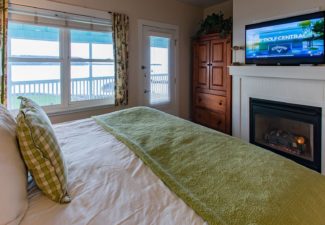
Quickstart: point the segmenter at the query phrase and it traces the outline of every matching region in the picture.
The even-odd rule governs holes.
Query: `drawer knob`
[[[220,106],[223,104],[222,99],[219,103]]]
[[[217,124],[219,127],[222,123],[222,121],[220,119]]]
[[[202,101],[201,97],[198,97],[198,102],[201,102]]]

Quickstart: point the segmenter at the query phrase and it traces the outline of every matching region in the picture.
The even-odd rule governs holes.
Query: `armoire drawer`
[[[219,111],[224,112],[226,111],[226,98],[222,96],[219,96],[210,94],[202,93],[198,93],[197,92],[195,101],[196,105],[197,106],[201,107],[215,111]]]
[[[212,112],[211,111],[199,108],[196,108],[195,111],[195,122],[196,122],[202,125],[215,129],[219,131],[224,132],[226,131],[226,120],[225,115],[224,113],[220,113]]]

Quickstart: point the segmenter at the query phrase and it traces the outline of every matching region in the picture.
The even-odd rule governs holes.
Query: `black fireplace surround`
[[[250,98],[250,143],[254,144],[274,152],[316,171],[321,172],[321,127],[322,109],[318,107],[307,106],[267,100],[252,98]]]

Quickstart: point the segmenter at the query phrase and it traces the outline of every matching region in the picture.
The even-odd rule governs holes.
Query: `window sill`
[[[49,117],[58,116],[66,115],[71,114],[84,112],[91,111],[106,109],[111,109],[115,108],[115,106],[114,104],[110,104],[108,105],[92,106],[88,107],[84,107],[69,109],[64,109],[53,112],[49,112],[47,113]]]
[[[107,105],[103,105],[86,107],[82,107],[70,109],[60,109],[56,111],[50,112],[46,112],[49,117],[60,116],[72,114],[77,113],[93,111],[97,110],[110,109],[115,109],[115,105],[113,104],[109,104]],[[15,109],[13,110],[9,110],[11,114],[15,117],[18,115],[19,109]]]

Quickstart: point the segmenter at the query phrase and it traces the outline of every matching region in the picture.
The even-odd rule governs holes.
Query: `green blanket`
[[[325,225],[325,177],[278,155],[240,140],[161,112],[156,110],[143,107],[137,107],[96,117],[96,121],[112,134],[129,147],[145,164],[149,166],[156,175],[175,193],[181,198],[205,220],[210,224],[263,225],[294,225],[298,224],[313,225]]]

